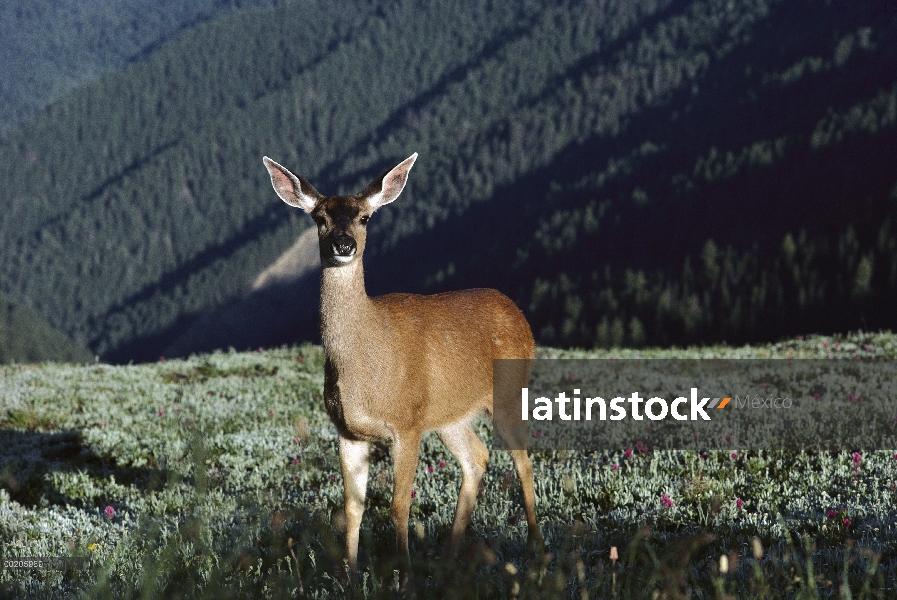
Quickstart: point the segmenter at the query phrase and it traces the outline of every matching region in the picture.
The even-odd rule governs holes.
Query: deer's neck
[[[360,259],[350,265],[339,267],[327,267],[322,269],[321,282],[321,324],[322,340],[325,351],[331,359],[341,363],[341,357],[351,355],[352,351],[357,351],[359,342],[358,336],[370,331],[370,326],[376,321],[373,317],[374,304],[365,292],[363,267]]]

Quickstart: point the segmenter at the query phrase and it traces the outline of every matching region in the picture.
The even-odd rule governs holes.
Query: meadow
[[[342,484],[336,449],[336,432],[322,409],[323,355],[320,346],[307,345],[245,352],[228,351],[138,365],[15,364],[0,367],[0,554],[7,557],[90,556],[91,567],[83,571],[0,571],[0,598],[283,598],[396,597],[394,534],[389,515],[392,476],[388,445],[374,445],[357,583],[348,587],[340,577]],[[472,523],[457,563],[449,564],[439,557],[453,514],[461,474],[457,464],[433,434],[423,440],[411,509],[413,590],[419,598],[894,598],[897,581],[897,449],[829,452],[657,451],[634,444],[601,452],[541,451],[533,454],[538,512],[549,553],[537,556],[527,546],[519,483],[506,452],[493,451]],[[809,336],[769,345],[658,350],[538,350],[540,357],[745,358],[897,359],[897,335],[857,333],[844,336]],[[478,431],[489,443],[492,427],[484,420]]]

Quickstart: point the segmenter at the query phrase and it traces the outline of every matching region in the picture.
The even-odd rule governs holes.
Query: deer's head
[[[299,208],[310,214],[317,224],[321,259],[324,267],[348,265],[362,256],[366,239],[366,225],[373,212],[380,207],[395,200],[404,188],[409,172],[417,157],[415,153],[369,185],[361,193],[351,196],[323,196],[305,180],[267,157],[262,158],[270,175],[274,189],[280,198],[289,205]]]

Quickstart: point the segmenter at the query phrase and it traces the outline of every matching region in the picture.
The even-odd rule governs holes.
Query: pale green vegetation
[[[306,346],[262,351],[220,353],[132,366],[15,365],[0,367],[0,548],[5,556],[92,556],[92,570],[63,572],[7,571],[0,573],[0,597],[50,597],[343,597],[344,589],[335,575],[341,562],[339,518],[342,496],[335,432],[322,407],[323,357],[320,347]],[[526,528],[517,480],[507,453],[494,451],[460,561],[452,566],[438,559],[452,516],[461,471],[434,435],[423,440],[412,508],[412,557],[419,597],[666,598],[730,598],[893,597],[897,532],[897,464],[893,449],[862,453],[858,463],[850,447],[834,453],[730,452],[636,452],[627,458],[623,447],[598,453],[552,452],[533,456],[539,516],[550,554],[539,559],[525,548]],[[853,334],[843,337],[816,337],[757,347],[587,351],[540,349],[540,355],[556,357],[652,357],[897,358],[897,335]],[[362,574],[355,592],[360,597],[393,597],[394,536],[389,517],[391,465],[386,444],[374,447],[366,515],[362,529]],[[619,561],[610,561],[610,547],[619,549]],[[490,439],[489,425],[482,424],[480,434]]]

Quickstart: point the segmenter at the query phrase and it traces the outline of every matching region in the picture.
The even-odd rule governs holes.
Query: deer
[[[456,558],[472,514],[490,452],[474,431],[473,419],[484,412],[496,425],[495,430],[508,447],[522,486],[529,543],[542,550],[544,543],[537,523],[532,465],[520,430],[499,426],[494,411],[520,414],[520,389],[529,383],[529,360],[534,358],[535,341],[526,318],[510,298],[493,289],[472,289],[427,295],[396,293],[371,298],[366,294],[363,264],[367,223],[375,211],[399,198],[418,155],[413,154],[353,196],[324,196],[302,178],[265,156],[263,160],[275,191],[282,201],[311,215],[317,227],[321,263],[320,324],[325,360],[324,405],[338,433],[338,450],[344,487],[345,559],[350,575],[357,572],[360,529],[367,490],[370,442],[383,439],[391,443],[394,477],[391,513],[403,581],[407,583],[410,566],[408,523],[413,485],[423,433],[433,430],[460,465],[462,476],[453,522],[444,550],[449,557]],[[493,399],[493,361],[497,359],[524,359],[519,369],[506,370],[509,388],[517,387],[516,405],[512,393]]]

